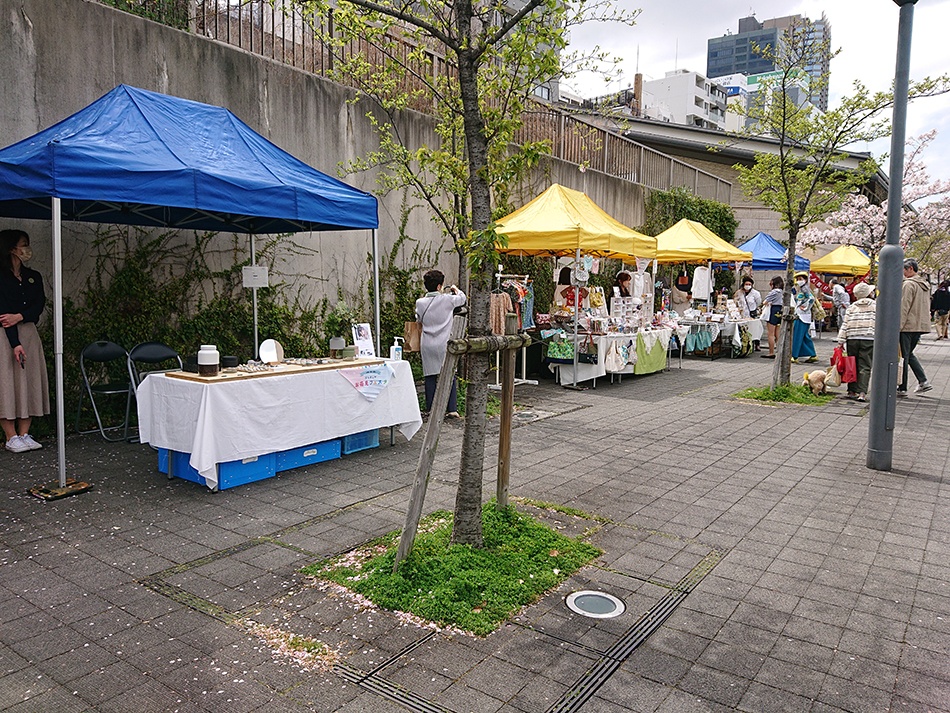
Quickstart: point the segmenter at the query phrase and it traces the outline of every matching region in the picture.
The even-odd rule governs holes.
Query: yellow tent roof
[[[682,218],[680,221],[657,236],[657,259],[659,263],[700,262],[712,261],[723,262],[752,261],[752,253],[740,250],[722,239],[701,223]]]
[[[584,193],[554,184],[541,194],[517,210],[496,222],[498,232],[507,236],[509,246],[499,249],[503,252],[531,255],[574,255],[579,249],[582,254],[604,257],[655,257],[657,240],[629,228],[609,216]]]
[[[842,245],[821,258],[811,261],[810,268],[811,272],[858,276],[867,274],[870,270],[871,262],[870,258],[854,245]]]

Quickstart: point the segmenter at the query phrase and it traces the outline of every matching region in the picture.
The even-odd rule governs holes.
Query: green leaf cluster
[[[807,387],[800,385],[786,384],[774,387],[753,387],[738,392],[735,396],[739,398],[768,402],[787,403],[805,405],[824,405],[835,398],[834,393],[816,395]]]
[[[368,546],[366,550],[381,553],[363,558],[348,556],[305,568],[304,572],[318,578],[335,582],[366,597],[382,608],[410,613],[443,626],[451,626],[485,636],[522,607],[533,602],[600,554],[599,550],[586,542],[562,535],[514,508],[500,510],[490,501],[482,510],[484,547],[479,548],[451,543],[452,514],[444,511],[434,513],[422,521],[412,552],[394,574],[393,567],[399,533],[394,532]]]
[[[701,223],[725,241],[732,243],[739,223],[731,206],[712,200],[697,196],[686,187],[675,187],[666,191],[651,191],[648,195],[645,208],[646,221],[639,231],[655,236],[671,227],[683,218]]]

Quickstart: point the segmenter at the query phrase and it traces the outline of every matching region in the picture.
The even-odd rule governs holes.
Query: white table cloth
[[[405,361],[392,361],[393,378],[373,402],[365,398],[336,370],[318,371],[242,379],[227,382],[205,383],[157,374],[146,377],[137,389],[137,398],[140,439],[154,446],[190,454],[190,463],[213,489],[217,484],[217,464],[300,447],[377,428],[395,425],[408,440],[421,428],[422,420],[410,365]]]
[[[610,345],[613,341],[626,342],[634,342],[630,349],[635,350],[637,339],[644,343],[647,352],[651,351],[658,340],[663,344],[664,350],[668,350],[673,331],[671,329],[661,328],[640,331],[634,334],[620,334],[594,335],[593,339],[598,349],[598,362],[594,364],[578,363],[577,381],[581,382],[605,376],[609,373],[626,374],[634,374],[635,364],[629,363],[621,370],[616,372],[608,372],[605,363],[605,358]],[[551,364],[557,370],[560,383],[565,384],[574,383],[574,364]],[[579,340],[583,342],[586,336]]]

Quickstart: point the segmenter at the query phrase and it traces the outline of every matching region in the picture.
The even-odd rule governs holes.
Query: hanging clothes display
[[[700,266],[695,268],[692,280],[692,296],[694,300],[706,301],[710,298],[711,292],[711,277],[710,269],[705,266]]]
[[[522,308],[522,322],[521,326],[523,330],[534,328],[535,324],[534,317],[534,289],[532,281],[528,281],[527,290]]]
[[[506,314],[514,311],[510,296],[504,292],[491,293],[490,300],[490,326],[493,334],[498,335],[504,335],[505,331],[505,318]]]

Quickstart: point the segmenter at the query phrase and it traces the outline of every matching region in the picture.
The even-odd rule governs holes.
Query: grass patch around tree
[[[489,634],[521,608],[532,603],[602,552],[580,538],[570,537],[551,529],[534,518],[511,507],[498,511],[493,501],[483,507],[483,549],[450,543],[453,514],[440,510],[422,521],[411,552],[395,574],[393,568],[400,532],[396,531],[339,557],[304,568],[303,572],[318,579],[334,582],[365,597],[381,608],[398,612],[405,612],[443,627],[451,627],[482,636]]]
[[[835,398],[835,394],[829,393],[815,396],[809,388],[801,385],[790,384],[785,386],[771,387],[755,387],[745,389],[735,394],[736,398],[748,399],[765,402],[798,404],[803,405],[824,405]]]

